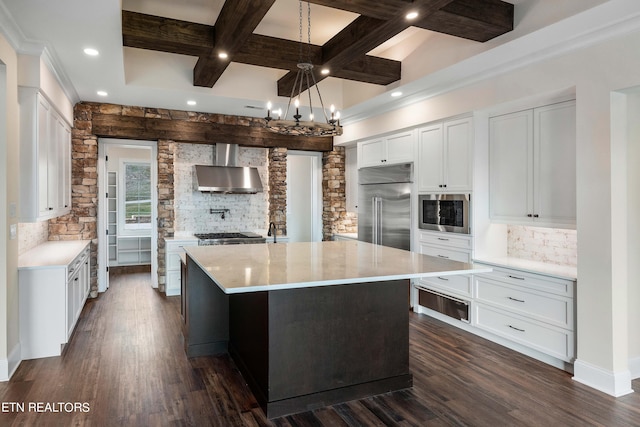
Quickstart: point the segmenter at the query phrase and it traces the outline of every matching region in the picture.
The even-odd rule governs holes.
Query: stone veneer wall
[[[175,197],[174,188],[174,155],[176,148],[176,143],[168,140],[158,140],[157,149],[157,158],[158,212],[158,222],[157,226],[158,238],[158,287],[159,291],[164,292],[166,283],[166,246],[165,237],[169,237],[174,235],[174,201]]]
[[[341,233],[357,233],[357,216],[353,213],[347,212],[346,207],[345,152],[345,147],[336,146],[333,151],[323,153],[323,180],[322,184],[323,194],[323,240],[332,240],[334,234]]]
[[[268,221],[272,222],[276,225],[277,235],[286,235],[287,184],[286,186],[287,172],[287,148],[271,148],[268,153],[269,161],[268,169],[269,173],[269,204]]]

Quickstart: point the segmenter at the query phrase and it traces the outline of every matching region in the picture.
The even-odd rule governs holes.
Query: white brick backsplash
[[[196,190],[194,164],[213,165],[214,147],[213,145],[178,143],[176,147],[174,159],[175,229],[176,234],[224,231],[250,231],[266,229],[268,221],[268,196],[267,187],[268,181],[267,158],[267,150],[262,148],[255,148],[239,147],[237,166],[248,166],[257,167],[265,191],[255,194],[216,194],[202,193]],[[221,219],[221,215],[209,213],[210,209],[230,209],[225,215],[225,219]]]
[[[564,265],[577,266],[577,232],[573,230],[544,228],[523,226],[509,225],[507,230],[508,256],[518,258]]]
[[[48,221],[40,221],[42,222],[28,223],[18,223],[18,251],[20,255],[26,252],[42,243],[46,242],[48,239]]]

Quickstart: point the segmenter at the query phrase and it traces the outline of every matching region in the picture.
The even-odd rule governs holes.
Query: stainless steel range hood
[[[262,185],[257,168],[236,166],[237,154],[238,146],[231,144],[223,144],[217,143],[215,146],[216,161],[214,166],[202,165],[196,165],[195,168],[197,184],[197,189],[202,192],[207,192],[225,194],[253,194],[264,191]]]

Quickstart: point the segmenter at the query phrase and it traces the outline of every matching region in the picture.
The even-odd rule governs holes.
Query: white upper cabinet
[[[400,133],[365,141],[358,143],[358,152],[357,154],[358,168],[410,162],[414,161],[414,131],[406,131]]]
[[[345,179],[346,183],[345,187],[346,195],[346,208],[347,212],[357,212],[358,194],[358,182],[357,159],[357,146],[347,147],[345,151]]]
[[[19,94],[20,104],[20,177],[21,221],[32,222],[49,219],[69,213],[71,205],[71,131],[67,124],[36,88],[20,88]]]
[[[575,228],[576,208],[576,158],[575,101],[569,101],[490,118],[490,214],[492,220],[499,222],[531,224],[564,228]]]
[[[472,188],[472,118],[466,118],[458,120],[443,122],[424,127],[418,130],[419,158],[418,168],[419,192],[452,193],[471,192]]]

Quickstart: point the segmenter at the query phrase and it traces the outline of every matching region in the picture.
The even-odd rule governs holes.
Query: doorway
[[[98,183],[99,187],[98,220],[98,291],[103,292],[109,288],[109,274],[116,270],[120,272],[133,271],[150,271],[150,282],[154,288],[158,288],[157,261],[158,254],[157,247],[157,147],[155,141],[142,141],[111,139],[98,139]]]
[[[322,241],[322,157],[321,153],[294,151],[287,151],[287,236],[290,242]]]

